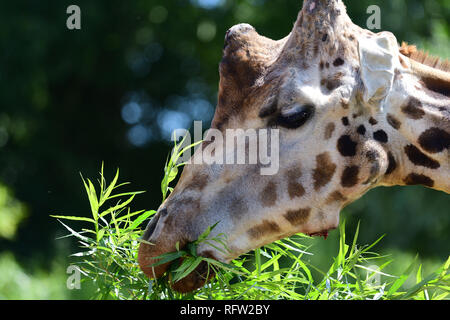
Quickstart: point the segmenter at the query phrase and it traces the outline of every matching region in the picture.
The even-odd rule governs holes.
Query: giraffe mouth
[[[155,258],[163,254],[162,249],[158,249],[153,245],[144,242],[140,244],[138,254],[138,262],[141,269],[150,279],[158,279],[162,277],[166,274],[168,274],[168,280],[173,290],[182,293],[188,293],[204,286],[206,282],[214,276],[214,272],[209,268],[207,262],[203,261],[190,273],[186,276],[179,280],[175,281],[170,270],[179,267],[183,262],[183,258],[180,258],[174,261],[158,265],[159,259]]]
[[[322,230],[317,232],[307,233],[308,236],[313,237],[323,237],[325,241],[328,238],[329,232],[337,228],[337,226],[331,226],[333,227],[326,228]]]
[[[309,234],[308,235],[312,237],[323,237],[325,241],[326,240],[328,236],[328,232],[332,229],[327,229],[329,230],[324,230],[322,231]]]
[[[209,268],[207,262],[203,261],[196,267],[196,269],[185,277],[175,282],[170,278],[171,283],[171,287],[176,291],[182,293],[188,293],[193,291],[204,286],[206,282],[214,276],[214,272]],[[179,262],[182,263],[182,260]]]
[[[203,286],[214,274],[205,261],[202,261],[191,273],[179,280],[175,281],[173,277],[173,270],[177,269],[183,262],[183,257],[163,263],[161,263],[163,254],[175,252],[178,250],[183,250],[188,244],[188,240],[179,233],[170,232],[158,230],[159,225],[164,225],[164,221],[167,221],[168,214],[166,209],[162,208],[153,218],[148,224],[138,250],[138,263],[140,268],[149,279],[158,279],[166,275],[170,285],[174,290],[181,293],[185,293],[193,291]],[[218,260],[210,253],[206,252],[198,255]]]

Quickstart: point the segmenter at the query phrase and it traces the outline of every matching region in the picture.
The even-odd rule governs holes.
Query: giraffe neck
[[[390,107],[382,112],[379,122],[385,124],[387,142],[385,147],[388,152],[389,164],[386,174],[381,182],[382,185],[420,185],[450,193],[450,98],[446,96],[427,89],[423,81],[409,81],[412,85],[401,93],[393,95],[390,99]]]

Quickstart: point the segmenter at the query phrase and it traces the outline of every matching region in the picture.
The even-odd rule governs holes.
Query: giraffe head
[[[143,238],[153,244],[142,243],[139,250],[139,262],[142,270],[150,277],[160,277],[167,269],[167,265],[151,267],[155,257],[174,250],[177,242],[182,246],[195,239],[208,227],[217,223],[212,233],[225,235],[229,252],[221,251],[207,244],[200,244],[197,254],[225,262],[260,246],[300,232],[312,235],[323,235],[338,226],[340,209],[377,185],[420,184],[449,192],[449,131],[448,90],[450,81],[448,73],[430,68],[411,60],[406,52],[409,47],[398,47],[396,38],[389,32],[376,34],[353,25],[341,0],[306,0],[291,33],[284,39],[275,41],[259,35],[252,26],[245,24],[234,25],[226,34],[224,53],[220,66],[219,98],[210,133],[200,149],[193,156],[194,162],[185,167],[176,187],[149,224]],[[230,150],[217,142],[218,133],[231,134],[229,129],[241,129],[237,135],[241,138],[253,128],[256,132],[276,128],[276,145],[270,144],[269,150],[280,153],[276,170],[268,175],[261,174],[262,164],[229,164],[209,163],[195,164],[195,159],[209,148],[226,158]],[[205,282],[200,268],[173,286],[177,291],[186,292],[199,287]],[[239,140],[244,147],[249,145],[250,138]],[[267,140],[275,141],[275,133]]]

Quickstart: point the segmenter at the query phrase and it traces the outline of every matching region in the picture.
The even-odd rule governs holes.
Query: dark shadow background
[[[189,128],[193,120],[204,120],[204,129],[209,127],[217,99],[218,69],[226,30],[235,24],[245,22],[252,24],[260,34],[276,39],[282,38],[290,32],[302,3],[298,0],[230,0],[36,1],[0,1],[0,187],[9,190],[9,204],[0,204],[0,220],[15,214],[10,203],[21,204],[21,211],[26,213],[12,236],[0,236],[0,252],[13,252],[17,260],[27,269],[30,265],[48,267],[58,251],[55,238],[62,228],[49,214],[89,215],[89,206],[79,174],[96,180],[103,160],[108,178],[120,167],[121,181],[133,182],[128,190],[147,190],[134,201],[135,209],[156,209],[161,201],[160,185],[165,160],[170,150],[169,132],[178,127]],[[384,233],[383,248],[393,248],[443,260],[448,258],[450,234],[449,195],[419,187],[395,188],[377,188],[346,209],[344,215],[351,231],[361,219],[360,243],[369,243]],[[382,29],[393,32],[399,41],[407,41],[444,58],[449,57],[450,2],[446,0],[406,0],[385,1],[346,1],[350,16],[356,24],[365,27],[368,16],[365,9],[374,3],[381,7]],[[66,25],[66,7],[76,3],[81,9],[81,30],[67,30]]]

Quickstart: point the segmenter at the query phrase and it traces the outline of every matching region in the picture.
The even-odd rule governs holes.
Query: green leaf
[[[358,221],[357,227],[355,233],[352,245],[350,252],[350,254],[348,255],[352,256],[356,248],[356,243],[359,233],[360,221]]]
[[[114,211],[116,211],[127,206],[134,198],[136,196],[133,194],[130,198],[122,203],[121,203],[106,210],[102,212],[99,216],[99,217],[103,217],[110,213]]]
[[[119,175],[119,169],[117,169],[116,174],[113,180],[108,187],[101,196],[99,206],[101,206],[105,201],[109,199],[109,197],[115,186],[117,182]],[[102,169],[102,179],[103,177],[103,167]],[[101,190],[103,191],[103,184]],[[102,180],[103,182],[103,179]]]
[[[186,255],[186,252],[184,251],[178,251],[174,252],[166,253],[160,256],[153,258],[154,260],[158,260],[158,261],[150,266],[155,267],[175,260],[180,258],[185,255]]]
[[[261,250],[262,249],[259,248],[255,249],[255,260],[257,276],[260,276],[261,272]]]
[[[91,218],[84,217],[72,216],[68,216],[54,215],[50,215],[51,217],[59,219],[63,219],[75,221],[84,221],[94,223],[96,222]]]
[[[387,293],[388,298],[390,296],[391,296],[400,288],[410,275],[415,265],[417,258],[417,254],[414,259],[410,265],[404,273],[392,284]]]
[[[418,283],[405,292],[399,299],[405,300],[411,297],[419,292],[422,294],[418,296],[424,299],[424,296],[422,291],[424,290],[426,285],[431,281],[437,278],[438,274],[434,272]]]
[[[183,261],[181,266],[177,269],[173,272],[175,272],[175,277],[174,275],[173,281],[176,282],[182,279],[188,275],[195,270],[195,269],[202,261],[202,257],[197,257],[195,258],[188,258]]]
[[[100,241],[103,237],[105,233],[105,229],[100,229],[96,236],[97,240],[97,242],[101,242]]]
[[[115,219],[119,222],[124,220],[126,221],[130,224],[131,223],[130,218],[135,216],[138,215],[142,214],[147,211],[144,210],[141,210],[130,213],[130,212],[125,215],[122,216]],[[150,210],[153,211],[155,210]]]
[[[217,222],[211,226],[207,227],[204,232],[200,235],[194,243],[197,244],[198,244],[206,240],[213,229],[217,226],[219,222]]]
[[[72,235],[79,239],[83,241],[90,242],[92,242],[92,239],[89,238],[81,235],[81,234],[75,231],[69,227],[59,220],[58,220]]]
[[[136,219],[133,222],[127,229],[128,230],[132,230],[136,229],[139,225],[149,217],[157,212],[154,210],[149,210],[151,211],[147,211],[141,215]]]
[[[196,254],[197,252],[197,247],[196,243],[188,243],[186,246],[186,250],[190,255],[194,256],[198,255]]]
[[[175,179],[178,173],[178,171],[177,167],[172,167],[169,171],[167,175],[167,183],[169,183]]]
[[[99,205],[97,198],[96,191],[94,186],[90,180],[88,178],[89,189],[89,193],[88,195],[91,207],[91,210],[95,221],[97,221],[98,217],[98,213]]]
[[[136,195],[141,194],[146,192],[144,191],[137,191],[135,192],[128,192],[112,195],[107,199],[110,200],[115,198],[122,197],[130,195]]]

